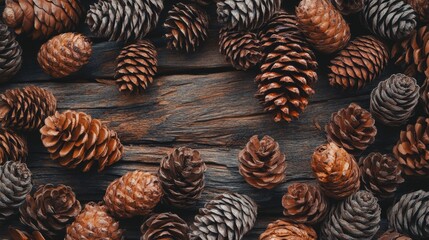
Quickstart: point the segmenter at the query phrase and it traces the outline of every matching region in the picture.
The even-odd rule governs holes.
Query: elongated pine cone
[[[156,214],[150,217],[141,227],[141,231],[142,235],[139,240],[171,239],[178,240],[189,240],[188,231],[189,233],[189,228],[186,222],[177,215],[172,213],[162,213],[160,214]]]
[[[149,40],[139,40],[138,42],[124,47],[117,58],[117,65],[115,75],[116,82],[120,91],[142,93],[153,81],[154,77],[157,72],[157,67],[158,63],[157,56],[157,51],[154,45]]]
[[[107,38],[111,41],[126,41],[128,42],[141,39],[147,35],[151,31],[155,28],[158,22],[160,14],[164,7],[163,0],[100,0],[91,6],[87,13],[86,21],[91,31],[99,37]]]
[[[160,201],[163,194],[159,179],[156,175],[137,170],[136,171],[130,172],[115,180],[109,185],[104,196],[104,201],[108,210],[113,216],[121,218],[129,218],[133,216],[143,215],[148,215],[157,205]]]
[[[60,78],[65,77],[79,70],[84,65],[88,63],[92,53],[92,45],[90,40],[82,34],[76,33],[64,33],[54,37],[42,45],[38,53],[37,60],[44,72],[55,78]]]
[[[0,127],[0,164],[3,164],[8,161],[18,161],[25,162],[28,154],[27,141],[22,137],[18,134],[6,128]]]
[[[70,187],[63,185],[55,185],[48,184],[46,185],[42,185],[31,195],[27,195],[24,204],[21,205],[20,209],[20,221],[25,225],[36,231],[39,231],[43,234],[50,237],[59,237],[64,233],[67,225],[73,222],[75,217],[81,212],[81,204],[76,198],[75,194]]]
[[[200,156],[199,152],[190,148],[181,147],[175,149],[161,160],[160,166],[158,174],[162,189],[164,193],[164,197],[163,200],[171,206],[184,208],[194,205],[199,200],[204,189],[205,183],[204,173],[207,168]]]
[[[106,206],[91,202],[86,204],[82,212],[78,215],[73,223],[67,227],[67,231],[66,235],[65,240],[74,240],[78,239],[93,240],[100,239],[119,240],[123,239],[123,230],[119,228],[119,222],[112,217],[108,214]]]
[[[331,0],[332,4],[344,15],[347,15],[359,12],[363,9],[365,0]]]
[[[269,224],[266,230],[259,236],[259,240],[295,240],[293,239],[300,240],[317,240],[317,234],[315,230],[311,227],[301,224],[292,223],[282,220],[278,220]]]
[[[407,0],[404,2],[407,2],[416,12],[422,22],[429,22],[429,1],[425,0]]]
[[[2,126],[13,128],[17,130],[32,131],[40,129],[43,125],[45,118],[55,113],[57,101],[53,94],[48,90],[33,86],[28,86],[21,89],[10,89],[5,91],[4,93],[0,95],[0,122]]]
[[[0,66],[0,82],[6,82],[11,78],[20,70],[22,63],[22,51],[21,47],[16,39],[14,34],[9,30],[7,25],[0,23],[0,60],[1,58]]]
[[[395,204],[387,215],[389,226],[397,231],[397,232],[405,234],[409,236],[413,239],[429,239],[429,193],[422,190],[409,193],[402,196],[399,201]]]
[[[426,79],[423,84],[421,88],[420,89],[420,103],[421,107],[426,115],[429,116],[429,79]]]
[[[248,231],[252,229],[256,221],[257,213],[257,204],[250,198],[248,196],[235,193],[224,193],[219,195],[212,200],[205,204],[204,208],[200,209],[198,214],[195,217],[194,223],[191,226],[191,239],[208,240],[214,239],[221,240],[240,240]]]
[[[413,239],[409,237],[400,233],[399,233],[392,229],[391,229],[387,231],[377,239],[380,240],[411,240]]]
[[[26,232],[15,228],[9,227],[9,230],[8,230],[11,240],[45,240],[45,237],[38,231],[33,231],[32,234],[30,234]]]
[[[93,119],[84,112],[67,111],[62,113],[57,112],[45,120],[45,124],[40,130],[42,142],[50,154],[52,159],[58,161],[60,165],[69,168],[82,168],[83,173],[89,171],[92,166],[97,162],[99,173],[106,167],[115,163],[121,159],[123,152],[123,147],[115,131],[108,129],[99,119]]]
[[[389,60],[389,54],[387,46],[384,43],[372,36],[360,36],[350,42],[348,46],[337,54],[337,56],[330,62],[328,75],[330,86],[339,87],[345,90],[348,89],[352,89],[359,90],[378,77],[383,71],[387,65]]]

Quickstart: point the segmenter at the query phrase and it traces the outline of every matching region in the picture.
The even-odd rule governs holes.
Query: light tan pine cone
[[[282,220],[277,220],[277,221],[270,223],[265,231],[259,236],[259,240],[317,240],[317,234],[315,230],[311,227],[301,224],[292,223]]]
[[[172,213],[162,213],[160,214],[156,214],[152,216],[142,224],[141,229],[142,237],[141,235],[140,240],[153,240],[158,239],[163,240],[161,239],[170,240],[168,239],[175,240],[189,240],[189,228],[186,222],[177,215]]]
[[[45,237],[38,231],[34,231],[30,234],[24,231],[11,227],[9,227],[8,232],[9,232],[9,236],[11,239],[12,240],[45,240]]]
[[[27,141],[21,136],[13,131],[6,128],[0,127],[0,164],[3,164],[8,161],[16,161],[25,162],[28,154]]]

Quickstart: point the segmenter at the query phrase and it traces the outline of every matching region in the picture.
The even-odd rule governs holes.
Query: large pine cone
[[[202,160],[198,151],[192,149],[190,148],[182,147],[180,148],[176,148],[161,160],[160,166],[158,174],[164,194],[163,200],[170,205],[176,207],[188,207],[194,205],[200,198],[205,186],[204,177],[204,173],[206,170],[206,165]]]
[[[359,167],[352,155],[348,154],[344,149],[339,147],[333,143],[327,143],[329,144],[322,145],[317,148],[313,154],[311,164],[312,169],[321,188],[326,196],[336,199],[343,199],[351,195],[359,189],[360,185],[360,180],[359,182],[360,174]]]
[[[347,15],[359,12],[363,9],[365,0],[331,0],[331,1],[336,8],[344,15]]]
[[[328,142],[332,142],[342,147],[350,153],[357,153],[363,151],[374,142],[377,131],[375,125],[375,121],[372,116],[371,113],[352,102],[348,107],[339,110],[339,111],[332,114],[330,122],[326,125],[325,130],[327,134],[327,138]]]
[[[280,184],[285,180],[286,163],[285,156],[281,151],[278,143],[271,137],[266,135],[260,141],[257,135],[252,136],[244,149],[240,151],[238,158],[239,162],[239,171],[246,181],[246,182],[254,187],[261,189],[263,188],[267,189],[271,189]]]
[[[142,235],[140,238],[140,240],[170,239],[179,240],[189,240],[189,236],[188,234],[189,228],[186,222],[177,215],[172,213],[160,213],[162,214],[157,214],[150,217],[141,227],[141,231]]]
[[[361,36],[351,41],[347,47],[338,53],[338,55],[330,61],[328,77],[331,86],[339,87],[343,89],[354,89],[359,90],[375,79],[380,75],[387,65],[389,60],[389,54],[387,45],[372,36]]]
[[[321,239],[345,239],[352,240],[371,239],[378,232],[381,215],[381,208],[377,202],[377,198],[373,196],[369,191],[361,190],[347,198],[345,201],[339,203],[328,216],[321,226]]]
[[[141,93],[153,82],[154,77],[157,72],[157,67],[158,63],[157,56],[157,51],[154,45],[149,40],[139,40],[138,42],[124,47],[117,58],[117,65],[115,75],[116,82],[120,91],[136,92]]]
[[[9,32],[8,26],[0,22],[0,60],[1,58],[0,65],[0,82],[5,82],[11,78],[20,70],[22,63],[22,51],[21,47],[16,39],[14,34],[10,30]]]
[[[273,35],[286,36],[290,35],[295,36],[299,38],[303,38],[301,31],[298,26],[298,23],[295,15],[288,13],[284,11],[277,12],[259,29],[258,38],[261,42],[263,44],[270,40]]]
[[[340,13],[334,7],[329,0],[302,0],[296,9],[296,14],[300,29],[314,48],[323,53],[332,53],[344,48],[350,39],[351,35],[349,26]]]
[[[417,17],[416,13],[409,4],[407,4],[402,0],[366,0],[362,12],[362,19],[369,29],[375,34],[383,38],[395,40],[401,39],[411,34],[411,32],[417,27]]]
[[[420,103],[421,107],[426,115],[429,116],[429,79],[426,79],[423,84],[421,88],[420,89]]]
[[[191,226],[191,239],[209,240],[213,239],[220,240],[240,240],[248,231],[252,229],[256,221],[257,211],[257,205],[252,199],[245,195],[241,195],[236,193],[224,193],[205,204],[204,208],[199,210],[199,214],[195,216],[194,222]]]
[[[11,240],[45,240],[44,236],[38,231],[35,231],[30,234],[26,232],[15,228],[9,227],[9,230],[8,230]]]
[[[104,168],[113,164],[121,159],[123,152],[123,147],[115,131],[109,129],[97,119],[93,119],[88,114],[81,112],[67,111],[61,114],[57,112],[45,120],[45,125],[40,130],[42,142],[50,154],[52,159],[58,161],[60,165],[69,168],[74,168],[81,167],[83,172],[89,171],[94,164],[98,162],[98,172],[102,171]]]
[[[3,19],[8,26],[14,29],[17,34],[24,34],[29,36],[34,39],[45,39],[49,37],[63,32],[72,31],[78,26],[81,17],[84,12],[79,0],[59,0],[51,1],[29,0],[6,0],[6,7],[3,13]]]
[[[377,239],[380,240],[411,240],[413,239],[409,237],[400,233],[399,233],[392,229],[391,229],[387,231]]]
[[[429,192],[420,190],[414,192],[403,195],[397,203],[395,204],[387,215],[389,226],[399,232],[407,235],[414,239],[429,239]]]
[[[67,232],[65,240],[75,240],[80,239],[91,240],[100,239],[119,240],[123,239],[123,230],[119,228],[119,222],[117,221],[108,214],[106,206],[91,202],[86,204],[82,212],[78,215],[73,223],[67,227]]]
[[[307,226],[303,224],[296,224],[281,220],[277,220],[277,221],[270,223],[265,231],[259,236],[259,240],[294,240],[292,239],[301,240],[317,240],[317,234],[315,230],[311,227]]]
[[[89,26],[90,30],[98,36],[98,37],[107,38],[111,41],[131,41],[141,39],[146,36],[149,32],[155,28],[158,22],[160,14],[164,7],[163,0],[99,0],[98,3],[91,5],[89,10],[87,13],[86,22]]]
[[[0,164],[3,164],[8,161],[19,161],[23,162],[26,160],[28,153],[27,145],[27,141],[22,137],[18,134],[8,129],[0,127]]]
[[[0,96],[0,122],[4,127],[8,127],[20,130],[30,131],[39,130],[43,125],[45,118],[55,113],[57,101],[53,94],[48,90],[33,86],[29,86],[22,89],[11,89],[7,90],[2,94]]]
[[[129,172],[115,180],[109,185],[104,196],[104,201],[109,211],[113,216],[121,218],[129,218],[133,216],[144,215],[148,215],[157,205],[160,201],[162,196],[162,191],[159,180],[157,176],[143,171],[135,170],[137,171]]]
[[[73,222],[74,218],[81,212],[81,204],[76,198],[75,194],[70,187],[63,185],[59,185],[55,186],[50,184],[39,186],[36,192],[31,195],[27,195],[26,199],[19,209],[21,214],[20,221],[25,225],[36,231],[40,231],[44,235],[52,237],[57,236],[61,236],[65,231],[67,225]]]
[[[64,33],[54,37],[42,45],[38,53],[37,60],[44,72],[55,78],[61,78],[69,75],[79,70],[84,65],[88,63],[92,53],[92,48],[91,41],[83,35],[78,33]]]
[[[422,22],[428,22],[429,20],[429,1],[425,0],[406,0],[407,3],[411,5],[411,6],[416,12]]]

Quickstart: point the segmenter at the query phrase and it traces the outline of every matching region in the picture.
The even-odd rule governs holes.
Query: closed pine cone
[[[307,226],[303,224],[296,224],[281,220],[277,220],[269,224],[266,230],[259,236],[259,240],[316,240],[317,236],[316,231],[311,227]]]
[[[22,63],[22,51],[21,47],[16,39],[14,34],[8,29],[8,26],[0,22],[0,60],[1,58],[0,66],[0,82],[6,82],[11,78],[20,70]]]
[[[123,239],[123,230],[119,228],[119,222],[117,221],[108,214],[106,206],[91,202],[86,204],[82,212],[78,215],[73,223],[67,227],[67,232],[64,240],[75,240],[79,239],[92,240],[106,239],[113,240],[119,240]]]
[[[28,86],[21,89],[10,89],[5,91],[4,93],[0,95],[0,123],[5,127],[9,127],[18,130],[30,131],[39,130],[43,125],[45,118],[55,113],[57,101],[53,94],[48,90],[33,86]]]
[[[120,91],[133,92],[142,93],[153,81],[154,77],[157,72],[157,67],[158,63],[157,56],[157,51],[154,45],[149,40],[139,40],[137,43],[131,44],[123,48],[116,60],[117,64],[115,78]]]
[[[344,15],[347,15],[359,12],[363,9],[365,0],[331,0],[331,1],[336,8]]]
[[[0,164],[3,164],[8,161],[18,161],[25,162],[28,154],[27,143],[25,139],[18,134],[6,128],[0,127]]]
[[[15,228],[9,227],[8,233],[9,231],[9,236],[11,239],[12,240],[45,240],[44,236],[38,231],[33,231],[32,234],[30,234],[26,232]]]
[[[113,216],[121,218],[128,218],[140,215],[148,215],[157,205],[160,201],[162,196],[162,189],[158,178],[156,175],[137,170],[135,171],[126,173],[126,174],[110,183],[104,196],[104,201],[107,208]]]
[[[389,54],[387,46],[384,43],[372,36],[360,36],[350,42],[348,46],[337,54],[337,56],[330,62],[328,75],[329,81],[331,86],[339,87],[345,90],[348,89],[352,89],[359,90],[378,77],[383,71],[387,65],[389,60]]]
[[[413,239],[409,237],[400,233],[399,233],[392,229],[391,229],[387,231],[377,239],[380,240],[411,240]]]
[[[189,236],[188,234],[189,228],[186,222],[177,215],[172,213],[163,213],[159,214],[156,214],[152,216],[147,220],[145,222],[141,227],[141,231],[142,235],[139,240],[150,240],[161,239],[170,240],[168,239],[175,240],[189,240]]]
[[[163,200],[171,206],[184,208],[194,205],[199,200],[204,189],[205,183],[204,173],[206,170],[206,165],[202,160],[198,151],[192,149],[190,148],[182,147],[180,148],[176,148],[161,160],[160,166],[158,174],[159,178],[164,194]]]
[[[426,115],[429,116],[429,79],[426,79],[423,84],[421,88],[420,89],[420,103],[421,107]]]
[[[99,172],[105,169],[104,168],[113,164],[121,159],[123,152],[123,147],[115,131],[109,129],[97,119],[93,119],[84,112],[67,111],[61,114],[57,112],[45,120],[45,125],[40,130],[42,142],[50,154],[52,159],[58,161],[60,165],[69,168],[74,168],[81,167],[83,172],[89,171],[92,166],[97,162]]]
[[[428,22],[429,20],[429,1],[425,0],[406,0],[407,3],[411,5],[411,6],[416,12],[422,22]]]

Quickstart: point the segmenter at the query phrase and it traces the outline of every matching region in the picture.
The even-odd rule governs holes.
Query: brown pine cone
[[[299,28],[298,27],[298,23],[295,15],[288,13],[284,11],[277,11],[259,30],[258,37],[262,43],[260,44],[265,44],[274,35],[285,36],[292,35],[297,37],[301,39],[303,36]]]
[[[106,206],[91,202],[86,204],[82,212],[78,215],[73,223],[67,227],[67,231],[66,235],[65,240],[78,240],[76,239],[95,240],[105,239],[114,240],[119,240],[123,239],[123,230],[119,228],[119,222],[117,221],[108,214]]]
[[[18,134],[6,128],[0,127],[0,164],[3,164],[9,160],[14,161],[18,161],[25,162],[28,154],[27,141],[22,137]]]
[[[9,127],[18,130],[30,131],[39,130],[43,125],[45,118],[55,113],[57,101],[53,94],[48,90],[33,86],[28,86],[21,89],[11,89],[7,90],[2,94],[0,96],[0,123],[5,127]]]
[[[115,131],[109,129],[97,119],[93,119],[84,112],[67,111],[61,114],[57,112],[45,120],[45,125],[40,130],[42,142],[50,154],[52,159],[58,161],[60,165],[69,168],[82,168],[83,172],[89,171],[92,166],[97,163],[99,173],[106,167],[115,163],[121,159],[123,152],[123,147]]]
[[[92,45],[90,40],[82,34],[76,33],[64,33],[54,37],[42,45],[38,53],[37,60],[44,72],[55,78],[60,78],[65,77],[79,70],[84,65],[88,63],[92,53]]]
[[[136,170],[136,171],[126,173],[126,174],[110,183],[104,196],[104,202],[108,210],[113,216],[121,218],[128,218],[140,215],[148,215],[157,205],[160,201],[162,196],[162,189],[159,180],[157,176],[143,171]]]
[[[38,231],[35,231],[30,234],[28,233],[15,228],[9,227],[8,232],[9,232],[9,236],[11,239],[12,240],[45,240],[44,236]]]
[[[25,225],[36,231],[40,231],[42,234],[53,238],[61,236],[65,231],[67,225],[73,222],[74,218],[81,212],[81,204],[76,198],[75,194],[70,187],[63,185],[59,185],[55,186],[50,184],[46,185],[42,185],[31,195],[27,195],[24,204],[22,204],[19,210],[21,214],[20,221]]]
[[[158,63],[157,56],[157,51],[154,45],[149,40],[139,40],[137,43],[131,44],[123,48],[116,60],[117,64],[115,75],[116,82],[120,91],[135,92],[141,93],[152,83],[154,77],[157,72],[157,67]]]
[[[324,127],[327,134],[327,138],[328,142],[332,142],[342,147],[350,153],[358,153],[365,150],[370,145],[374,142],[377,131],[375,125],[375,121],[372,116],[372,114],[355,103],[351,103],[348,107],[339,110],[339,111],[332,114],[330,122]]]
[[[326,196],[336,199],[343,199],[351,195],[359,189],[360,185],[360,180],[359,182],[360,174],[359,167],[353,156],[347,153],[343,148],[339,147],[333,143],[328,143],[318,147],[313,154],[311,164],[312,169],[321,188],[321,189]]]
[[[267,189],[271,189],[284,182],[285,178],[286,165],[285,156],[281,151],[278,143],[274,139],[267,135],[265,135],[260,141],[257,135],[252,136],[244,149],[240,151],[238,158],[239,164],[239,172],[244,178],[246,182],[256,188],[260,189],[264,188]]]
[[[303,224],[296,224],[281,220],[277,220],[277,221],[270,223],[265,231],[259,236],[259,240],[316,240],[317,236],[316,231],[312,228]]]
[[[339,87],[345,90],[348,89],[352,89],[359,90],[378,77],[383,71],[387,65],[389,60],[389,55],[387,45],[372,36],[360,36],[350,42],[348,46],[337,54],[335,58],[330,61],[328,77],[331,86]]]
[[[420,103],[421,107],[426,115],[429,116],[429,79],[426,79],[423,84],[421,88],[420,89]]]
[[[6,82],[16,74],[20,70],[22,63],[22,51],[21,47],[16,39],[14,34],[9,30],[7,25],[0,22],[0,60],[1,58],[0,67],[0,82]]]
[[[359,12],[363,9],[365,0],[331,0],[332,4],[344,15],[347,15]]]
[[[161,186],[164,193],[164,197],[163,200],[170,205],[174,207],[180,207],[182,208],[194,205],[200,198],[205,186],[204,177],[204,173],[206,170],[206,165],[201,159],[199,152],[190,148],[182,147],[175,149],[161,160],[160,166],[158,174]]]
[[[409,237],[400,233],[399,233],[392,229],[391,229],[387,231],[377,239],[380,240],[411,240],[413,239]]]
[[[411,6],[416,12],[422,22],[429,22],[429,1],[425,0],[406,0],[407,3],[411,5]]]
[[[150,240],[161,239],[170,240],[168,239],[175,240],[189,240],[189,236],[188,234],[189,228],[186,222],[177,215],[172,213],[163,213],[159,214],[156,214],[150,217],[141,227],[141,231],[142,235],[139,240]]]

